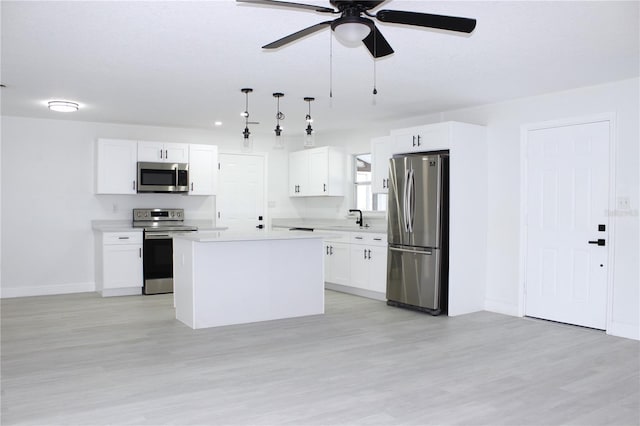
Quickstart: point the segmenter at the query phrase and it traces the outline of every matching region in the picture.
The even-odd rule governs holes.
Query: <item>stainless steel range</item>
[[[184,209],[133,209],[133,227],[144,228],[143,257],[143,275],[144,279],[143,294],[147,295],[173,292],[173,252],[172,239],[175,234],[198,231],[196,227],[184,225]]]

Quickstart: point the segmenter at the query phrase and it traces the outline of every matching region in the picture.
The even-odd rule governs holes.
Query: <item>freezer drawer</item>
[[[437,249],[420,249],[409,247],[399,247],[389,246],[388,250],[387,285],[387,297],[388,301],[430,312],[436,314],[440,313],[441,308],[440,263],[441,251]]]

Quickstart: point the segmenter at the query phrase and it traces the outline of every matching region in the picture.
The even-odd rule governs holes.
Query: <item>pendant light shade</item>
[[[284,144],[282,134],[283,129],[280,125],[280,121],[284,120],[285,116],[280,110],[279,104],[280,98],[284,96],[284,93],[277,92],[272,95],[277,99],[276,126],[274,132],[274,149],[284,149]]]
[[[252,151],[253,147],[253,142],[251,137],[251,133],[248,127],[249,122],[248,101],[248,95],[254,90],[250,88],[244,88],[240,90],[245,94],[246,101],[245,106],[245,111],[241,114],[245,119],[245,127],[242,133],[243,137],[243,141],[242,148],[243,151],[248,152]]]
[[[311,102],[316,99],[312,97],[305,97],[304,99],[308,104],[308,113],[306,117],[307,126],[305,130],[304,141],[304,147],[307,148],[315,146],[315,142],[314,131],[311,125],[313,121],[311,114]]]

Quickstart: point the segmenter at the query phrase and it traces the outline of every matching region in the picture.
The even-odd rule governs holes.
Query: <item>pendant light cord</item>
[[[332,31],[329,31],[330,43],[330,68],[329,72],[330,76],[329,75],[330,81],[330,91],[329,95],[330,101],[330,108],[332,105],[333,92],[332,89],[332,78],[333,58],[333,48],[332,50],[333,42],[332,43],[333,38]]]
[[[377,59],[376,61],[377,55],[377,40],[376,33],[377,29],[375,25],[374,25],[373,29],[374,33],[374,48],[373,69],[373,95],[377,95],[377,90],[376,83],[377,79],[376,66]]]

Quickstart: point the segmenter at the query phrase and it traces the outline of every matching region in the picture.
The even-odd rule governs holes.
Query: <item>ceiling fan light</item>
[[[62,112],[76,112],[79,108],[79,104],[75,102],[54,100],[48,102],[48,108],[53,111]]]
[[[342,42],[348,45],[355,45],[360,43],[364,38],[368,36],[371,31],[369,26],[361,22],[347,22],[336,26],[334,29],[334,32],[337,38]]]

